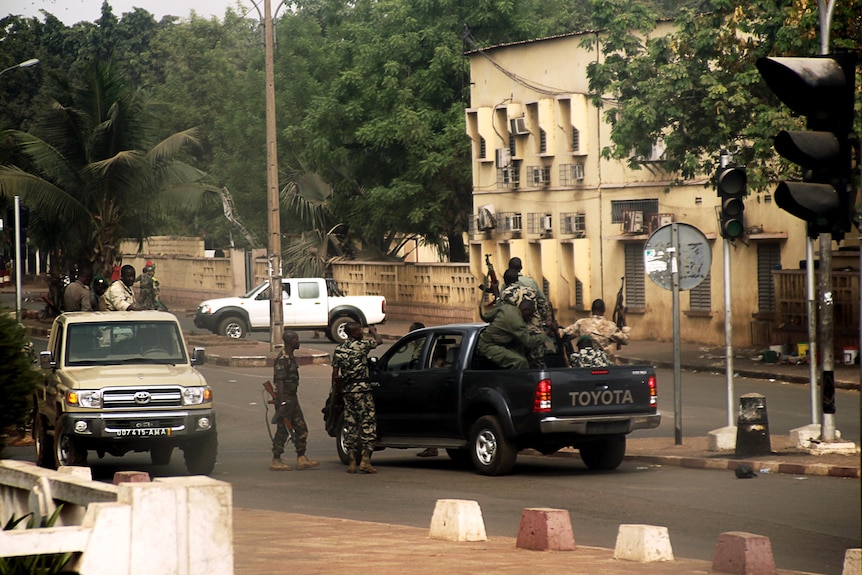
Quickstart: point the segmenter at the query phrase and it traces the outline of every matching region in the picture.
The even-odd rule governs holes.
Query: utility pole
[[[266,142],[268,218],[268,263],[270,275],[271,351],[282,350],[283,313],[281,243],[279,200],[276,131],[275,108],[273,33],[270,0],[264,0],[264,24],[266,104]]]

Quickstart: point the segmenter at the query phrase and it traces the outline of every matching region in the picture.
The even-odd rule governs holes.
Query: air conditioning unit
[[[529,130],[528,130],[526,125],[526,121],[524,117],[514,118],[510,119],[510,132],[515,135],[525,135],[529,134]]]
[[[541,217],[541,228],[543,234],[550,234],[553,230],[553,223],[552,216],[548,214]]]
[[[643,211],[623,211],[623,229],[624,233],[642,233],[644,229],[644,224]]]
[[[511,152],[509,148],[497,148],[495,156],[496,166],[499,168],[508,168],[511,164]]]
[[[477,229],[480,231],[488,231],[496,228],[496,220],[494,208],[492,204],[489,204],[484,206],[479,207],[477,212],[476,219]]]
[[[673,213],[653,213],[649,215],[647,226],[649,232],[651,233],[659,228],[674,222],[675,218]]]

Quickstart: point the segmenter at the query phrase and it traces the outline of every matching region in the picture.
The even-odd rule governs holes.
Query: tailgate
[[[552,413],[556,416],[611,415],[656,412],[656,404],[651,405],[651,379],[655,388],[654,370],[649,366],[614,366],[607,368],[580,368],[552,371]]]

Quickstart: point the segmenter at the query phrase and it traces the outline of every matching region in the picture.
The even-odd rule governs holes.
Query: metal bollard
[[[740,456],[767,455],[771,453],[771,449],[766,402],[766,397],[760,394],[752,393],[741,396],[737,424],[737,434],[735,455]]]

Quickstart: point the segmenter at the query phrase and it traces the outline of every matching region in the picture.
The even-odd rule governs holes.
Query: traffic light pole
[[[820,323],[822,367],[821,383],[822,389],[823,419],[821,429],[821,441],[835,441],[836,437],[834,415],[836,411],[834,379],[834,298],[832,292],[832,234],[820,234],[820,241]]]
[[[819,400],[817,353],[817,304],[817,289],[815,285],[814,262],[814,240],[806,236],[806,285],[809,351],[809,368],[811,411],[811,423],[816,425],[821,423],[820,415],[822,407]]]

